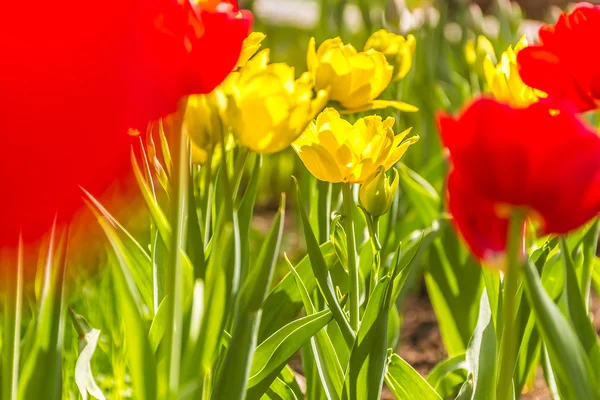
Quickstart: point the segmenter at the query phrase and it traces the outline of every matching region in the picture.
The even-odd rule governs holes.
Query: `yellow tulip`
[[[410,131],[410,128],[395,136],[392,129],[395,119],[390,117],[384,120],[379,116],[370,116],[359,119],[354,125],[341,118],[339,113],[334,108],[326,108],[317,118],[292,145],[300,158],[309,171],[317,178],[323,181],[336,182],[363,183],[380,165],[386,170],[392,167],[403,155],[409,146],[419,141],[419,136],[413,136],[404,140]]]
[[[204,164],[208,157],[221,142],[221,135],[227,132],[222,120],[221,115],[225,108],[226,102],[223,92],[218,88],[209,94],[203,95],[193,95],[188,97],[184,123],[191,142],[192,161],[197,164]]]
[[[359,198],[362,205],[367,212],[372,216],[377,217],[386,213],[391,206],[398,187],[399,177],[397,170],[393,168],[393,177],[387,177],[383,166],[379,166],[372,175],[369,176],[361,186],[359,192]]]
[[[243,42],[242,49],[237,63],[235,69],[243,67],[249,60],[258,50],[261,46],[261,42],[265,39],[266,35],[260,32],[252,32]]]
[[[330,100],[338,101],[345,109],[347,113],[357,112],[390,107],[394,107],[402,111],[415,112],[417,108],[406,103],[376,99],[387,87],[392,79],[394,67],[389,64],[384,54],[372,49],[360,53],[350,44],[344,44],[338,37],[322,42],[317,51],[314,37],[310,40],[307,53],[307,63],[308,69],[315,78],[315,90],[328,90]]]
[[[409,71],[412,65],[412,60],[415,50],[416,44],[416,40],[414,36],[410,34],[405,38],[401,35],[395,34],[384,29],[380,29],[371,35],[364,46],[364,50],[374,49],[384,54],[390,64],[394,65],[394,79],[397,80],[404,78]]]
[[[259,53],[237,72],[233,73],[227,83],[227,121],[231,126],[238,142],[256,152],[265,154],[277,152],[286,148],[298,137],[314,117],[325,107],[327,100],[327,92],[319,91],[313,100],[313,80],[311,74],[305,73],[296,81],[294,68],[282,63],[269,64],[269,50],[265,49]]]
[[[545,97],[545,94],[530,87],[525,84],[520,77],[516,59],[516,55],[520,50],[528,45],[526,38],[523,36],[516,45],[514,51],[511,45],[502,55],[499,63],[495,66],[489,57],[484,60],[483,68],[486,81],[494,97],[499,101],[507,103],[513,107],[521,108],[526,107],[538,101],[539,97]]]
[[[495,58],[495,52],[494,48],[492,44],[486,37],[482,35],[478,35],[476,39],[470,39],[466,41],[465,48],[465,57],[468,64],[476,69],[480,76],[482,72],[482,67],[484,60],[490,57]]]

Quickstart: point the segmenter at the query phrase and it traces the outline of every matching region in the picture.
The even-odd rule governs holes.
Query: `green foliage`
[[[223,140],[204,165],[192,165],[185,123],[173,116],[151,123],[144,139],[131,153],[133,177],[142,201],[139,208],[128,204],[125,212],[82,191],[82,196],[103,235],[101,240],[56,227],[37,247],[0,250],[0,400],[58,399],[220,399],[309,400],[376,399],[387,389],[398,399],[496,399],[505,323],[505,273],[488,269],[471,256],[452,226],[451,217],[445,213],[445,180],[449,167],[438,136],[434,113],[442,108],[454,112],[487,88],[476,67],[468,64],[463,50],[466,42],[496,25],[499,33],[490,39],[497,53],[518,40],[522,12],[508,1],[494,2],[494,15],[483,16],[477,6],[433,0],[436,11],[421,2],[409,2],[405,10],[392,1],[321,0],[315,27],[269,21],[269,15],[257,11],[255,29],[268,34],[262,46],[272,48],[272,59],[292,64],[298,72],[306,70],[306,43],[313,34],[319,42],[337,36],[361,49],[368,35],[380,28],[416,35],[417,47],[410,73],[403,80],[391,83],[379,99],[411,102],[420,108],[416,114],[382,109],[376,114],[396,117],[394,133],[412,127],[421,138],[398,164],[399,188],[386,214],[377,217],[357,212],[357,185],[316,181],[290,149],[274,155],[251,154],[246,148],[225,146],[229,131],[217,132]],[[600,291],[600,260],[597,255],[599,224],[597,219],[565,237],[527,238],[528,252],[515,297],[518,358],[512,374],[515,397],[529,387],[540,365],[553,398],[600,399],[600,345],[589,315],[591,290]],[[425,378],[395,352],[402,327],[403,301],[423,287],[431,302],[449,358],[438,363]],[[357,26],[344,19],[356,6]],[[90,242],[100,242],[101,251],[92,251]],[[358,269],[358,287],[350,278]],[[348,254],[357,256],[355,269]],[[343,211],[342,190],[347,204]],[[454,27],[461,35],[452,37]]]

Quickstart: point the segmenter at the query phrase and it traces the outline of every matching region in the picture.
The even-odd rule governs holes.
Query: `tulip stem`
[[[347,253],[349,282],[349,295],[350,319],[350,324],[353,330],[357,333],[359,325],[359,274],[356,253],[356,243],[353,216],[352,210],[354,201],[353,200],[352,188],[350,183],[342,183],[343,201],[343,209],[345,217],[345,230],[347,241]]]
[[[504,317],[501,343],[500,362],[500,371],[497,389],[498,395],[497,400],[509,400],[513,398],[513,384],[512,380],[517,354],[516,342],[517,322],[515,318],[516,301],[516,297],[519,285],[519,276],[522,264],[525,258],[523,242],[523,238],[524,211],[518,209],[513,211],[510,218],[507,242],[507,265],[504,277],[503,294]]]

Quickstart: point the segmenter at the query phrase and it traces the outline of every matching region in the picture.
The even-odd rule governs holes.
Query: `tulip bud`
[[[468,40],[465,46],[465,56],[468,64],[475,68],[480,72],[482,66],[485,59],[489,57],[495,60],[495,51],[493,46],[489,40],[483,35],[479,35],[476,40],[472,39]]]
[[[393,168],[393,178],[390,183],[390,177],[386,176],[384,166],[379,166],[372,175],[369,176],[361,186],[359,193],[359,197],[362,205],[369,214],[376,217],[383,215],[389,210],[393,201],[398,185],[398,172]]]

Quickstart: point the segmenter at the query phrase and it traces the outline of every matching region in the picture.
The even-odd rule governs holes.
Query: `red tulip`
[[[555,25],[543,25],[540,29],[539,34],[540,44],[528,47],[519,52],[517,59],[521,77],[526,84],[547,93],[550,99],[558,101],[569,100],[582,112],[588,111],[600,107],[600,52],[596,51],[597,41],[600,36],[600,6],[596,6],[586,3],[579,3],[571,14],[562,13]]]
[[[129,174],[130,138],[126,132],[132,127],[144,129],[148,122],[177,110],[179,99],[193,93],[207,93],[222,81],[235,66],[245,37],[249,34],[252,18],[248,12],[239,12],[234,1],[207,1],[193,5],[188,1],[164,0],[42,1],[8,1],[0,15],[0,247],[14,244],[20,230],[28,241],[37,239],[48,230],[56,214],[61,223],[67,223],[81,206],[80,185],[96,196],[102,195],[114,181]]]
[[[479,99],[466,108],[457,118],[440,114],[438,121],[443,143],[448,148],[452,167],[448,184],[449,211],[453,215],[456,226],[475,255],[485,259],[505,250],[509,215],[511,207],[520,207],[540,223],[540,229],[543,234],[559,234],[566,233],[580,226],[600,212],[600,137],[570,110],[563,109],[558,113],[545,102],[535,103],[527,108],[516,109],[489,99]]]

